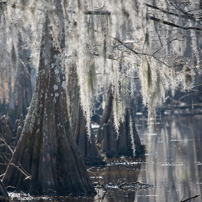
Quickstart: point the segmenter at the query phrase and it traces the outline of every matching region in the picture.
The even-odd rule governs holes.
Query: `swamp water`
[[[159,125],[156,127],[157,133],[149,134],[145,128],[144,121],[139,120],[137,127],[142,143],[146,145],[147,152],[145,158],[133,159],[127,159],[123,158],[119,159],[109,159],[106,167],[92,167],[88,169],[92,180],[97,184],[98,184],[97,189],[98,194],[94,197],[81,198],[70,197],[65,197],[49,198],[45,197],[41,198],[33,198],[14,195],[15,201],[19,200],[34,201],[46,201],[91,202],[95,201],[112,202],[132,202],[136,201],[143,202],[178,202],[187,199],[196,195],[201,195],[196,198],[189,201],[202,202],[202,120],[202,115],[194,115],[184,116],[180,115],[162,118]]]

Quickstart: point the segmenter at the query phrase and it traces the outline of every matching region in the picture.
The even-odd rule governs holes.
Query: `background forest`
[[[202,2],[198,0],[191,1],[153,0],[146,1],[138,0],[117,1],[111,0],[40,0],[15,0],[5,1],[1,0],[0,5],[0,134],[1,145],[0,150],[0,174],[3,184],[32,195],[96,195],[95,189],[85,165],[90,166],[106,165],[106,158],[133,157],[144,157],[147,149],[142,142],[135,124],[140,113],[147,117],[147,128],[150,133],[158,133],[157,124],[158,114],[201,113],[202,90],[201,81],[201,45],[202,17],[201,12]]]

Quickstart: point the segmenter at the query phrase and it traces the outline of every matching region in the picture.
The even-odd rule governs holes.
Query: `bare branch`
[[[158,52],[168,45],[172,43],[174,41],[178,40],[178,38],[175,38],[171,40],[167,43],[154,52],[152,55],[156,54]]]
[[[151,8],[162,11],[164,13],[172,15],[179,17],[188,18],[186,17],[172,12],[167,11],[156,6],[151,5],[147,3],[145,5]]]
[[[147,53],[143,53],[137,52],[128,46],[126,45],[128,44],[126,44],[119,39],[117,38],[113,38],[117,41],[132,52],[134,53],[139,57],[141,56],[139,55],[144,55],[153,57],[155,59],[159,62],[165,65],[170,68],[170,66],[163,61],[162,61],[152,54],[152,55]]]
[[[132,52],[135,53],[139,58],[140,56],[138,55],[145,55],[145,54],[137,52],[128,46],[126,45],[128,44],[126,44],[119,39],[117,38],[112,38],[117,41],[121,44]]]
[[[177,17],[182,18],[188,19],[198,22],[196,18],[192,17],[194,16],[190,14],[189,13],[184,11],[180,8],[177,6],[172,5],[176,10],[181,12],[184,14],[182,15],[172,12],[170,12],[156,6],[148,4],[147,2],[145,5],[153,9],[159,10],[160,11],[166,14],[172,15]]]
[[[4,177],[5,173],[4,173],[0,175],[0,178]]]
[[[14,153],[10,146],[9,146],[1,134],[0,142],[1,140],[11,152],[13,154]]]
[[[4,160],[5,163],[0,163],[0,165],[11,166],[13,166],[19,170],[25,177],[24,181],[25,180],[33,178],[32,177],[22,166],[19,162],[18,164],[20,165],[18,166],[13,163],[9,162],[10,160],[5,156],[1,154],[0,153],[0,157]],[[3,173],[1,176],[0,174],[0,178],[4,175]]]
[[[17,58],[21,63],[23,66],[28,76],[32,81],[34,83],[36,83],[31,76],[24,62],[19,58]]]
[[[32,175],[28,175],[27,172],[25,172],[18,166],[13,163],[9,163],[10,166],[14,166],[16,168],[26,177],[25,180],[33,178],[30,176]]]
[[[163,23],[163,24],[178,28],[186,30],[193,30],[202,31],[202,29],[198,27],[184,27],[180,25],[178,25],[174,23],[160,19],[153,16],[148,16],[148,18],[157,22]]]
[[[181,12],[182,13],[186,16],[188,16],[186,17],[195,21],[197,20],[193,17],[194,16],[190,14],[179,7],[176,3],[172,3],[169,1],[168,1],[170,5],[174,7],[176,10]]]
[[[31,176],[22,166],[19,161],[18,163],[20,168],[29,178]]]

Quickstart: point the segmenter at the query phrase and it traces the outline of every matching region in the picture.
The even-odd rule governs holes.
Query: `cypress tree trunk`
[[[101,165],[105,165],[106,164],[103,159],[103,158],[99,152],[95,143],[95,137],[93,132],[92,130],[91,138],[89,139],[86,128],[86,121],[82,111],[81,106],[80,106],[78,110],[77,121],[75,133],[76,142],[80,151],[82,155],[86,165],[95,166]]]
[[[8,194],[2,182],[1,181],[0,179],[0,196],[2,196],[6,198],[9,198]]]
[[[66,84],[70,87],[66,90],[68,90],[69,108],[69,112],[71,117],[71,124],[73,131],[75,131],[77,122],[78,113],[80,102],[79,88],[78,84],[77,67],[75,63],[71,63],[69,67],[68,84]]]
[[[12,155],[12,154],[7,145],[11,146],[12,145],[13,131],[12,125],[10,121],[10,118],[5,116],[1,116],[3,117],[0,117],[0,146],[0,174],[3,174],[5,172],[6,168],[6,163],[11,159]]]
[[[93,131],[92,131],[91,138],[90,140],[86,129],[86,119],[83,113],[80,103],[79,90],[77,72],[77,68],[76,64],[72,64],[70,67],[68,85],[72,87],[68,89],[70,108],[70,110],[72,123],[72,127],[74,132],[74,136],[79,150],[80,151],[86,165],[93,166],[104,165],[106,164],[103,159],[97,148],[97,146],[95,142],[95,137]]]
[[[30,72],[31,74],[30,59],[29,50],[26,50],[23,48],[24,46],[22,38],[19,33],[18,52],[19,52],[18,57],[17,67],[16,74],[14,92],[14,99],[15,115],[15,119],[21,115],[22,114],[25,116],[27,113],[27,109],[29,106],[31,101],[32,95],[31,79]]]
[[[100,121],[100,125],[98,131],[98,138],[97,142],[100,143],[103,141],[103,133],[101,133],[101,132],[103,125],[107,123],[110,118],[110,117],[112,113],[112,108],[113,98],[111,90],[111,86],[110,85],[107,97],[107,100],[103,114]]]
[[[111,90],[111,86],[108,92],[107,102],[100,124],[98,131],[98,142],[101,146],[102,150],[102,152],[106,153],[106,156],[110,158],[115,157],[119,157],[123,155],[126,156],[134,156],[134,152],[133,149],[135,149],[135,156],[144,155],[145,149],[144,145],[142,145],[138,134],[136,130],[135,123],[133,115],[133,110],[129,108],[126,108],[125,118],[124,122],[120,124],[119,131],[119,136],[117,140],[117,134],[114,126],[114,122],[112,106],[113,102],[113,96]],[[134,144],[135,148],[132,148]],[[131,135],[132,133],[132,137],[131,139]]]
[[[21,136],[16,148],[11,162],[17,165],[21,165],[27,172],[31,174],[31,180],[24,181],[24,176],[14,167],[10,165],[7,169],[3,181],[6,186],[10,185],[16,187],[17,191],[23,190],[24,192],[28,192],[33,195],[39,195],[43,194],[50,195],[67,195],[71,193],[75,195],[82,195],[95,194],[95,191],[90,179],[79,151],[69,128],[69,126],[66,106],[65,77],[63,69],[60,65],[60,52],[53,44],[53,40],[50,31],[50,25],[48,17],[46,19],[44,34],[42,39],[42,43],[40,57],[40,62],[37,81],[28,114],[26,118]]]

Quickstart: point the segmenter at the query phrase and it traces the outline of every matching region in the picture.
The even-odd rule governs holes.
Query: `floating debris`
[[[177,164],[173,163],[165,163],[160,165],[161,166],[165,166],[163,167],[170,166],[184,166],[184,164],[182,163]]]
[[[148,184],[139,182],[127,182],[126,183],[122,183],[120,186],[119,184],[119,188],[125,191],[138,191],[144,189],[153,188],[153,185],[152,184]]]

